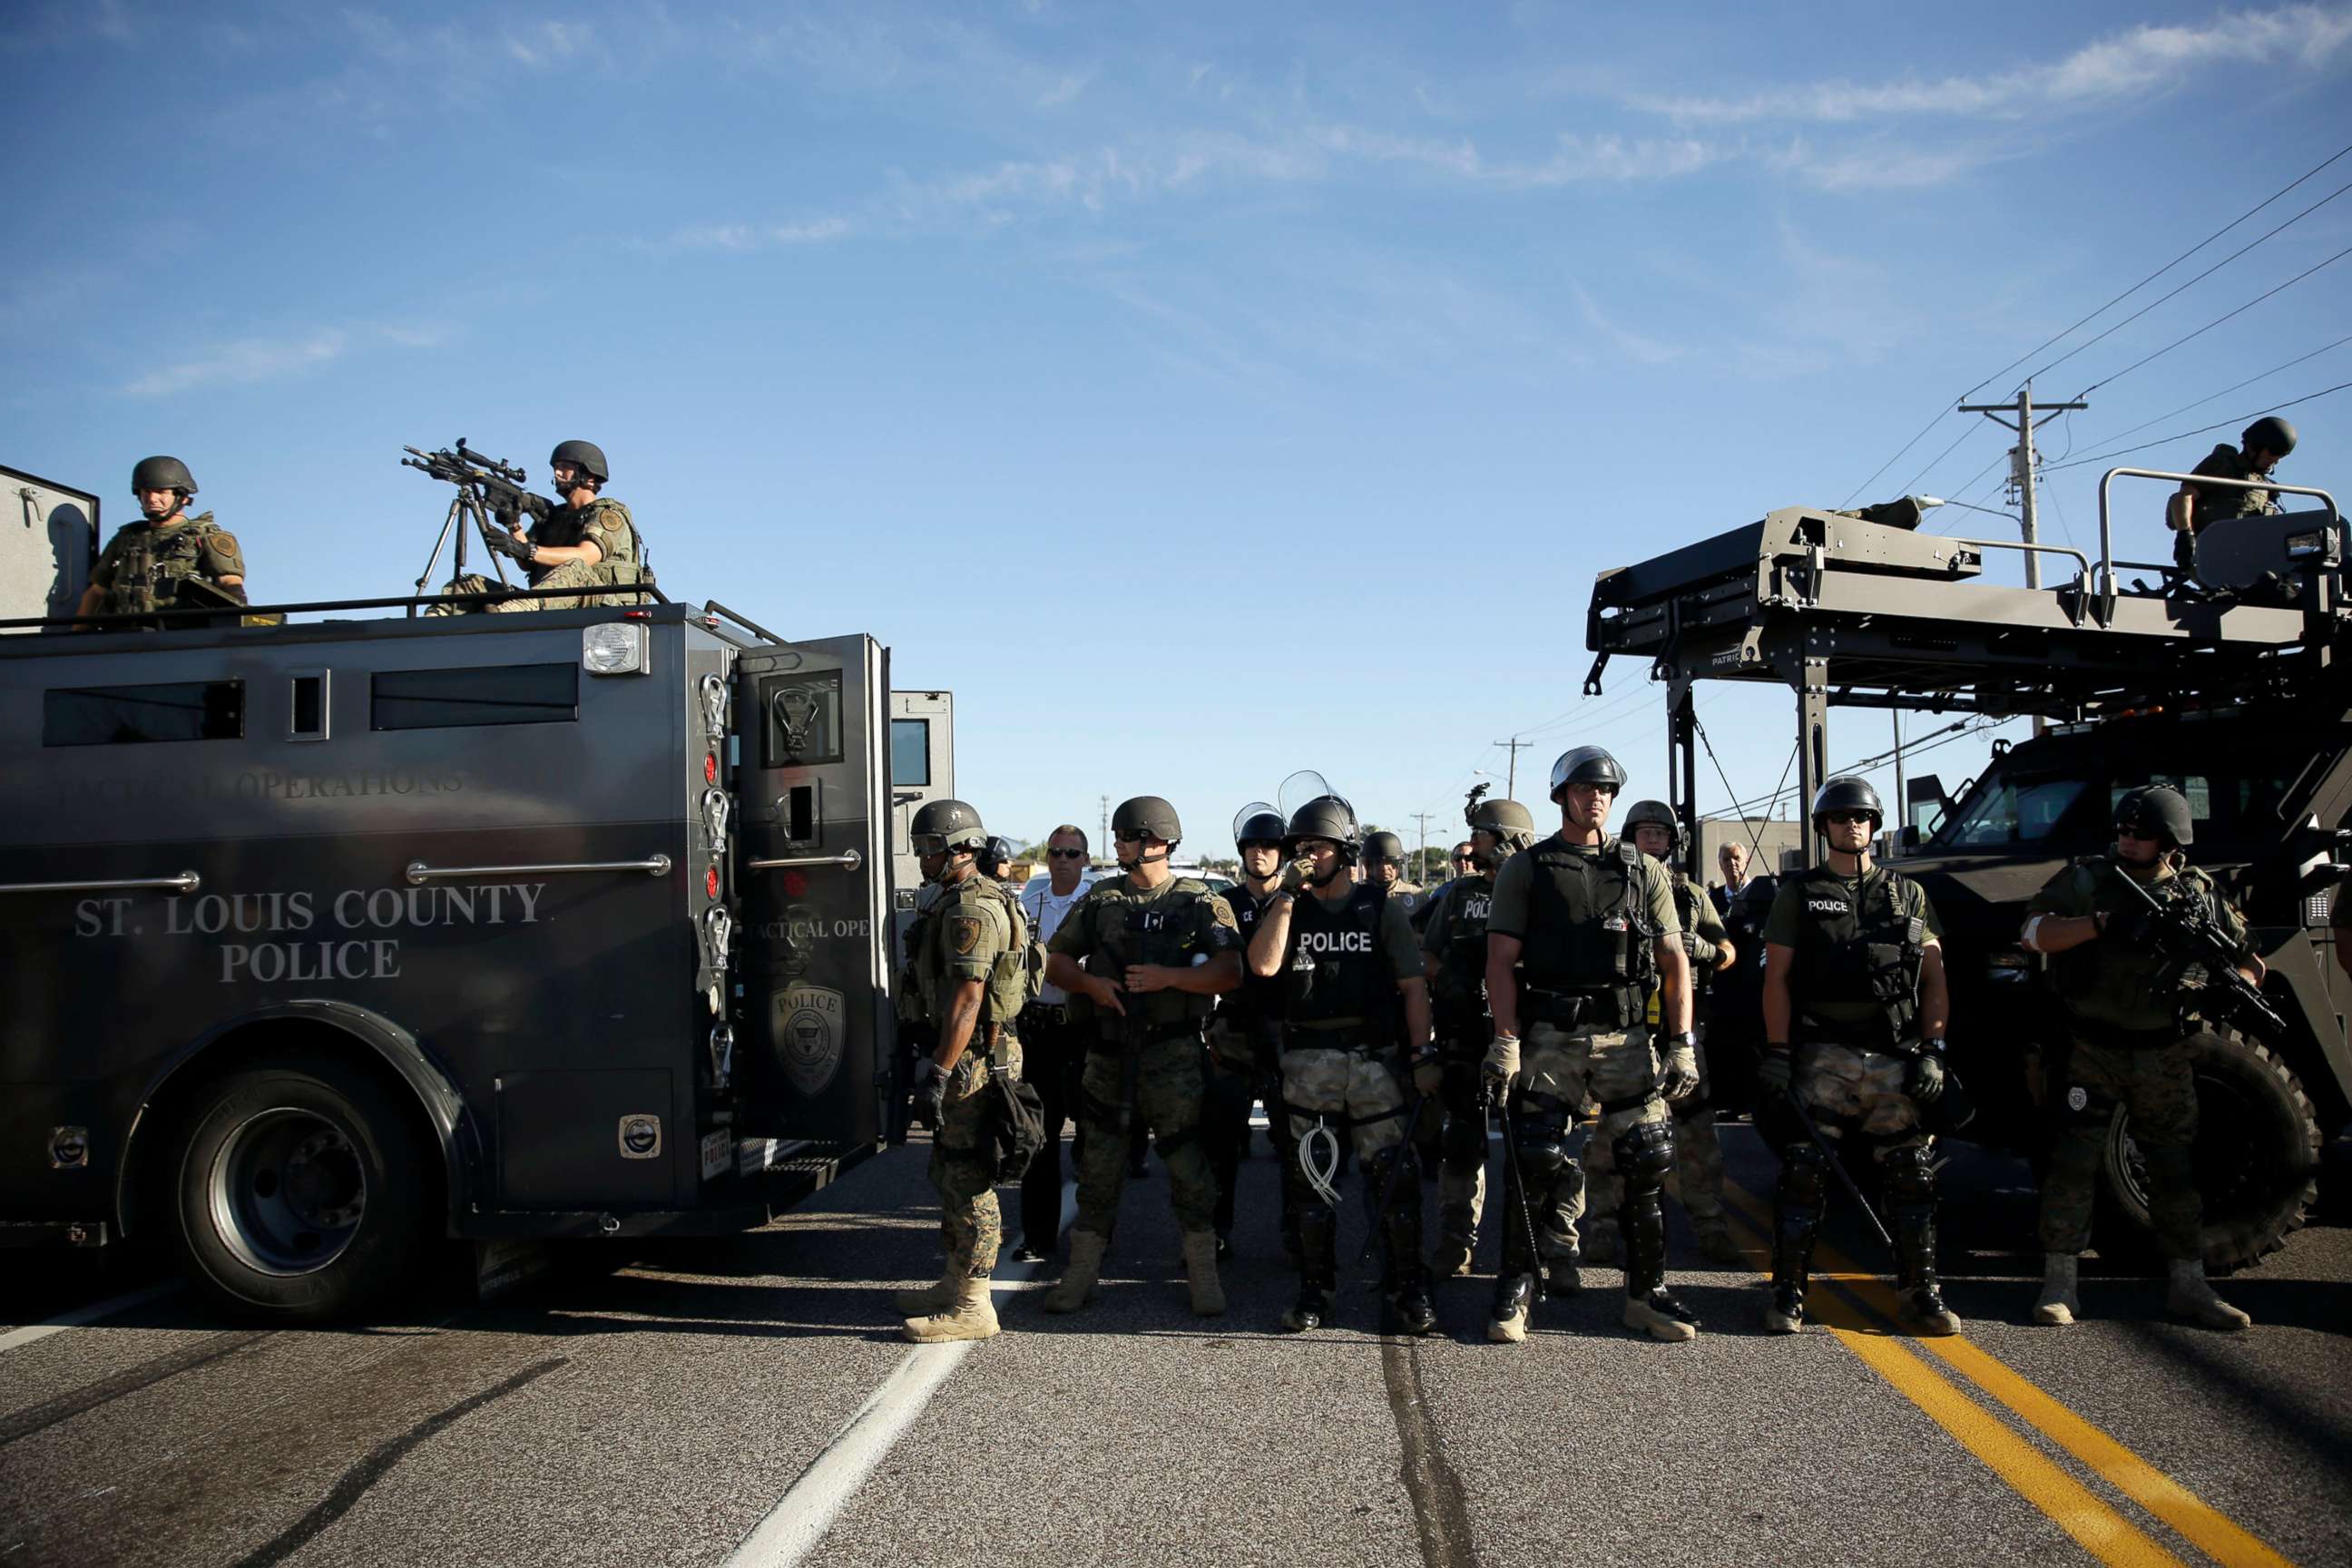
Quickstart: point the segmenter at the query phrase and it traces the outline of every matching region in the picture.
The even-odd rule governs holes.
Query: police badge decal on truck
[[[787,1079],[799,1093],[813,1096],[822,1092],[833,1080],[843,1060],[844,997],[840,992],[826,987],[795,984],[772,995],[773,1037],[780,1044]]]

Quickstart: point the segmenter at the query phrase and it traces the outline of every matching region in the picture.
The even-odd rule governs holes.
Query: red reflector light
[[[706,875],[706,887],[707,896],[715,900],[719,895],[720,879],[719,871],[715,866],[709,868]]]
[[[637,620],[651,620],[650,611],[637,610],[624,611],[624,618]]]
[[[718,775],[718,763],[715,752],[706,752],[704,773],[706,784],[715,784]]]
[[[805,894],[807,884],[805,875],[798,870],[786,870],[783,874],[783,888],[788,896],[797,898]]]

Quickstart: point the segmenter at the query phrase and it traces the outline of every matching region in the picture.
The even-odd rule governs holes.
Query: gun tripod
[[[483,498],[472,487],[461,485],[450,504],[426,563],[414,585],[418,596],[428,593],[427,584],[436,581],[437,563],[455,535],[452,580],[465,576],[467,570],[468,530],[461,525],[461,520],[486,538],[494,521]],[[487,550],[500,587],[509,587],[499,552]],[[409,607],[409,616],[414,619],[417,610],[413,603]]]

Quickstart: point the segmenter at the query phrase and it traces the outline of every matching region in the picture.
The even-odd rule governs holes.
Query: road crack
[[[1400,1478],[1412,1502],[1422,1556],[1428,1568],[1475,1568],[1478,1561],[1473,1542],[1468,1507],[1462,1482],[1445,1456],[1434,1421],[1430,1415],[1415,1342],[1388,1336],[1381,1341],[1382,1372],[1390,1405],[1402,1446]]]

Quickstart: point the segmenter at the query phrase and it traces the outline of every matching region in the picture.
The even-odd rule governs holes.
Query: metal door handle
[[[536,876],[591,872],[638,872],[658,877],[667,874],[673,866],[669,857],[658,854],[638,861],[582,862],[454,867],[431,867],[421,861],[411,862],[404,870],[405,880],[413,886],[431,881],[489,877]]]
[[[863,863],[863,858],[854,846],[836,856],[799,857],[772,858],[755,858],[746,862],[747,869],[755,870],[792,868],[833,866],[856,871]]]
[[[170,890],[184,894],[196,892],[201,888],[201,877],[192,870],[163,878],[121,879],[0,884],[0,894],[11,893]]]

